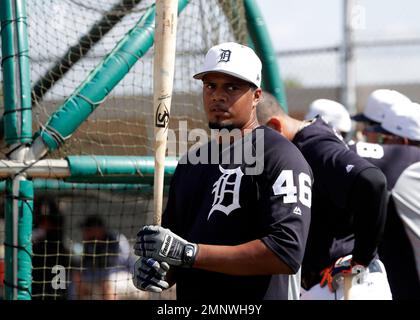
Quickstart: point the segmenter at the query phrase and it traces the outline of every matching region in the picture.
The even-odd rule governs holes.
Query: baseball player
[[[306,120],[310,120],[314,118],[318,115],[320,116],[328,123],[337,130],[339,131],[343,138],[343,139],[347,141],[350,132],[352,128],[351,118],[346,108],[341,104],[335,101],[327,99],[318,99],[313,101],[310,105],[307,113],[304,118]]]
[[[416,147],[420,144],[420,104],[405,102],[395,104],[388,110],[380,126],[376,126],[372,131],[377,133],[378,144],[359,142],[350,148],[382,170],[387,179],[388,189],[391,193],[390,201],[388,206],[387,221],[379,252],[380,256],[386,267],[390,285],[394,299],[420,299],[420,204],[419,200],[420,190],[420,148]]]
[[[202,300],[289,299],[289,275],[297,272],[301,266],[310,222],[312,173],[308,164],[295,146],[268,127],[259,126],[256,115],[256,107],[262,96],[261,83],[261,62],[252,49],[229,41],[215,46],[208,51],[202,69],[193,77],[203,81],[203,101],[210,128],[228,133],[240,131],[240,139],[223,146],[218,139],[192,150],[180,160],[171,182],[167,205],[162,218],[162,226],[147,225],[140,229],[135,246],[135,253],[140,256],[135,272],[135,284],[139,289],[160,292],[176,282],[177,300]],[[251,153],[259,155],[254,162],[240,157],[237,163],[234,156],[240,148],[244,148],[239,154]]]
[[[314,177],[311,224],[302,269],[302,285],[304,289],[301,299],[343,299],[343,274],[363,270],[363,280],[359,284],[357,299],[391,299],[384,266],[377,258],[377,247],[385,225],[387,197],[385,177],[379,169],[350,150],[333,129],[320,117],[307,121],[302,121],[289,117],[281,108],[273,96],[266,94],[257,109],[258,120],[275,129],[298,147],[312,168]]]
[[[362,113],[358,113],[350,118],[358,123],[359,130],[356,133],[356,141],[375,142],[376,140],[376,134],[370,130],[374,126],[379,125],[383,120],[388,109],[395,103],[407,103],[412,101],[407,97],[396,90],[384,89],[379,89],[372,92],[369,96],[364,109]]]

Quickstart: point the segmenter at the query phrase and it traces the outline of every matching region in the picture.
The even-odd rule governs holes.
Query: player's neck
[[[290,117],[289,118],[287,121],[285,121],[286,124],[285,129],[283,132],[283,133],[286,137],[288,140],[292,141],[297,133],[298,132],[300,131],[303,126],[304,122]]]
[[[242,129],[241,127],[242,136],[250,132],[256,128],[260,126],[260,125],[256,117],[253,117]]]

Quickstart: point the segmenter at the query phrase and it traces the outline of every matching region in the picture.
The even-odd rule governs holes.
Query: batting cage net
[[[147,11],[155,1],[126,0],[86,1],[65,0],[58,1],[28,1],[28,15],[31,64],[31,75],[33,84],[34,118],[36,127],[42,126],[51,114],[80,84],[88,75],[130,30]],[[63,147],[59,152],[60,156],[68,154],[139,155],[153,155],[153,80],[152,76],[154,51],[152,46],[142,57],[82,126]],[[177,46],[173,96],[170,125],[177,132],[179,120],[186,120],[191,128],[206,128],[199,93],[202,84],[192,78],[192,74],[197,71],[208,48],[217,42],[232,40],[240,36],[240,42],[246,42],[246,23],[241,1],[195,0],[189,2],[180,15],[178,21]]]
[[[133,253],[133,242],[140,226],[152,222],[153,200],[153,186],[149,184],[127,183],[100,184],[91,182],[72,183],[61,180],[34,179],[34,190],[32,244],[32,299],[149,299],[148,295],[136,289],[132,283],[132,269],[136,258]],[[154,1],[141,0],[27,0],[26,5],[29,48],[32,103],[33,132],[40,132],[54,113],[137,23],[154,5]],[[47,158],[59,159],[72,155],[140,156],[153,156],[153,47],[146,46],[143,55],[103,101],[96,101],[97,107],[88,119],[56,151],[48,153]],[[201,100],[201,83],[191,77],[199,68],[208,49],[216,43],[227,41],[247,42],[248,36],[243,1],[217,0],[191,0],[179,14],[178,23],[175,73],[170,126],[176,137],[174,147],[169,140],[169,155],[178,156],[178,143],[189,143],[178,137],[181,127],[188,130],[207,127]],[[0,213],[0,244],[5,242],[4,213]],[[3,277],[4,247],[0,247],[0,281]],[[7,159],[7,149],[2,148],[0,158]],[[173,293],[155,297],[174,298]],[[4,181],[0,186],[1,192],[5,192]],[[4,113],[3,96],[0,108]]]

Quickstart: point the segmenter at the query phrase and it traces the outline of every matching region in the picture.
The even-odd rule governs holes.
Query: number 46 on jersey
[[[309,175],[303,172],[298,175],[297,187],[294,180],[293,170],[283,170],[280,174],[276,180],[273,185],[273,189],[274,195],[284,195],[283,202],[287,204],[291,203],[295,203],[299,202],[309,208],[311,207],[311,200],[312,196],[311,185],[311,179]]]

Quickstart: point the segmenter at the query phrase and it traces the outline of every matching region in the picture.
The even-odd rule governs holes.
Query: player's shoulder
[[[331,157],[336,161],[331,161],[339,166],[349,163],[354,169],[354,174],[359,173],[368,168],[376,168],[376,166],[372,163],[360,155],[360,153],[353,150],[346,145],[341,150],[336,149],[336,152],[332,152]]]
[[[281,167],[282,168],[296,168],[300,167],[305,169],[309,168],[309,165],[302,154],[296,146],[286,138],[280,134],[276,131],[266,126],[262,126],[257,129],[260,130],[264,133],[263,142],[264,140],[264,162],[267,169],[269,170]]]
[[[418,146],[408,145],[400,145],[398,144],[394,145],[388,144],[390,145],[383,145],[386,154],[387,153],[391,153],[395,155],[399,155],[400,157],[404,157],[407,161],[414,162],[420,161],[420,149]]]
[[[341,135],[324,121],[322,118],[316,118],[308,125],[307,125],[297,132],[293,140],[293,142],[304,155],[307,159],[311,158],[312,160],[320,158],[323,159],[330,156],[342,153],[350,148],[345,143]]]
[[[256,137],[256,143],[263,141],[264,145],[264,153],[273,153],[278,155],[280,154],[284,155],[286,150],[292,154],[296,154],[302,155],[298,149],[295,145],[282,135],[273,129],[269,127],[265,126],[261,126],[255,130],[262,132],[263,136]]]
[[[333,129],[320,118],[317,118],[312,124],[306,127],[299,132],[299,136],[294,141],[302,152],[314,171],[323,173],[330,172],[334,174],[345,172],[347,176],[352,175],[356,175],[368,167],[374,167],[374,165],[365,159],[364,159],[351,149]]]
[[[333,140],[339,143],[343,143],[341,135],[333,128],[320,117],[316,117],[316,118],[312,120],[306,125],[297,133],[293,142],[296,143],[301,143],[326,140],[329,141]]]
[[[306,126],[298,132],[292,142],[299,148],[306,158],[316,158],[320,157],[323,158],[332,156],[336,156],[341,153],[345,153],[350,148],[344,143],[342,136],[320,118],[316,118],[312,123]]]
[[[289,140],[279,133],[273,129],[267,126],[263,125],[254,130],[256,132],[261,134],[256,136],[256,142],[260,141],[263,137],[264,140],[263,140],[267,150],[272,149],[278,148],[278,146],[283,146],[287,148],[295,149],[294,145]]]

